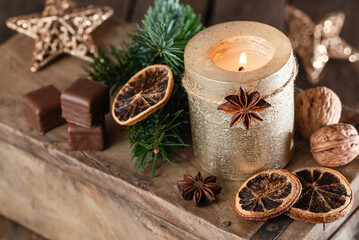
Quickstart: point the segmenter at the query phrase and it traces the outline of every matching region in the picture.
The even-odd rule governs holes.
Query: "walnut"
[[[312,135],[310,139],[311,151],[315,160],[322,165],[329,167],[336,167],[344,165],[352,161],[359,153],[359,138],[358,133],[354,126],[347,124],[343,123],[339,123],[323,127],[317,131]]]
[[[301,134],[305,139],[309,140],[311,135],[316,131],[322,127],[328,125],[338,123],[340,119],[342,107],[341,102],[338,96],[331,90],[325,87],[315,87],[317,88],[312,88],[299,93],[295,101],[295,118],[296,126]]]

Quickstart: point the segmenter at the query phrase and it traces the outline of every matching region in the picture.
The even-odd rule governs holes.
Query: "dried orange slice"
[[[301,196],[287,214],[294,219],[312,223],[330,223],[346,215],[351,209],[353,202],[353,193],[349,183],[343,175],[336,171],[328,168],[318,167],[310,167],[308,168],[301,168],[293,171],[293,173],[300,181],[302,185],[302,189]]]
[[[121,89],[118,93],[112,105],[112,115],[116,122],[121,125],[132,125],[144,119],[162,107],[168,100],[172,92],[174,81],[171,69],[166,65],[151,65],[140,71],[133,76]]]
[[[281,169],[265,171],[263,171],[251,177],[242,184],[235,195],[234,206],[235,209],[240,216],[248,220],[263,221],[278,216],[287,211],[299,198],[301,191],[301,185],[298,179],[288,171]]]

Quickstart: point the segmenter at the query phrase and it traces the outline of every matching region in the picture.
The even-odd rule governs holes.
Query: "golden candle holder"
[[[185,65],[185,74],[183,78],[183,85],[188,93],[192,133],[194,156],[198,165],[208,172],[227,179],[244,179],[259,171],[284,167],[291,159],[293,152],[294,109],[294,80],[297,73],[297,67],[289,39],[280,31],[268,25],[255,22],[236,21],[216,25],[208,28],[195,35],[188,43],[185,49],[184,59]],[[246,129],[242,122],[232,127],[229,124],[232,114],[217,110],[217,107],[225,102],[225,97],[229,95],[237,95],[240,87],[245,87],[248,92],[258,91],[263,99],[272,105],[261,113],[265,121],[251,123],[250,130]],[[248,57],[244,67],[237,64],[240,52],[245,52]]]

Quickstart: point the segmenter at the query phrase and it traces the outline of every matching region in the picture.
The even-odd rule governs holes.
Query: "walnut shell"
[[[311,135],[320,128],[331,124],[335,124],[339,122],[341,115],[342,106],[339,97],[331,90],[325,87],[316,87],[304,91],[298,94],[295,103],[295,120],[297,128],[301,134],[305,139],[309,140]]]
[[[317,131],[311,136],[310,143],[311,147],[311,151],[315,160],[319,163],[324,166],[331,167],[336,167],[341,166],[347,164],[353,160],[359,153],[359,138],[358,133],[354,126],[348,124],[340,123],[323,127]]]

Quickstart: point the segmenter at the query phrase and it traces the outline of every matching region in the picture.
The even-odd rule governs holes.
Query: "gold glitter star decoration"
[[[307,73],[309,82],[316,85],[320,80],[320,76],[326,64],[330,58],[348,60],[351,62],[356,62],[359,58],[359,52],[343,40],[339,35],[344,23],[345,17],[344,13],[340,12],[331,13],[317,23],[315,23],[302,11],[290,5],[285,7],[285,15],[288,26],[288,34],[294,49],[300,58],[304,69]]]
[[[33,52],[31,71],[36,72],[47,64],[56,57],[64,53],[72,55],[88,61],[92,60],[90,56],[96,54],[96,46],[90,34],[95,29],[113,14],[113,10],[109,7],[96,7],[92,6],[84,7],[76,7],[73,3],[68,0],[46,0],[45,7],[42,13],[38,13],[10,18],[6,23],[8,27],[28,36],[35,39],[35,46]]]

